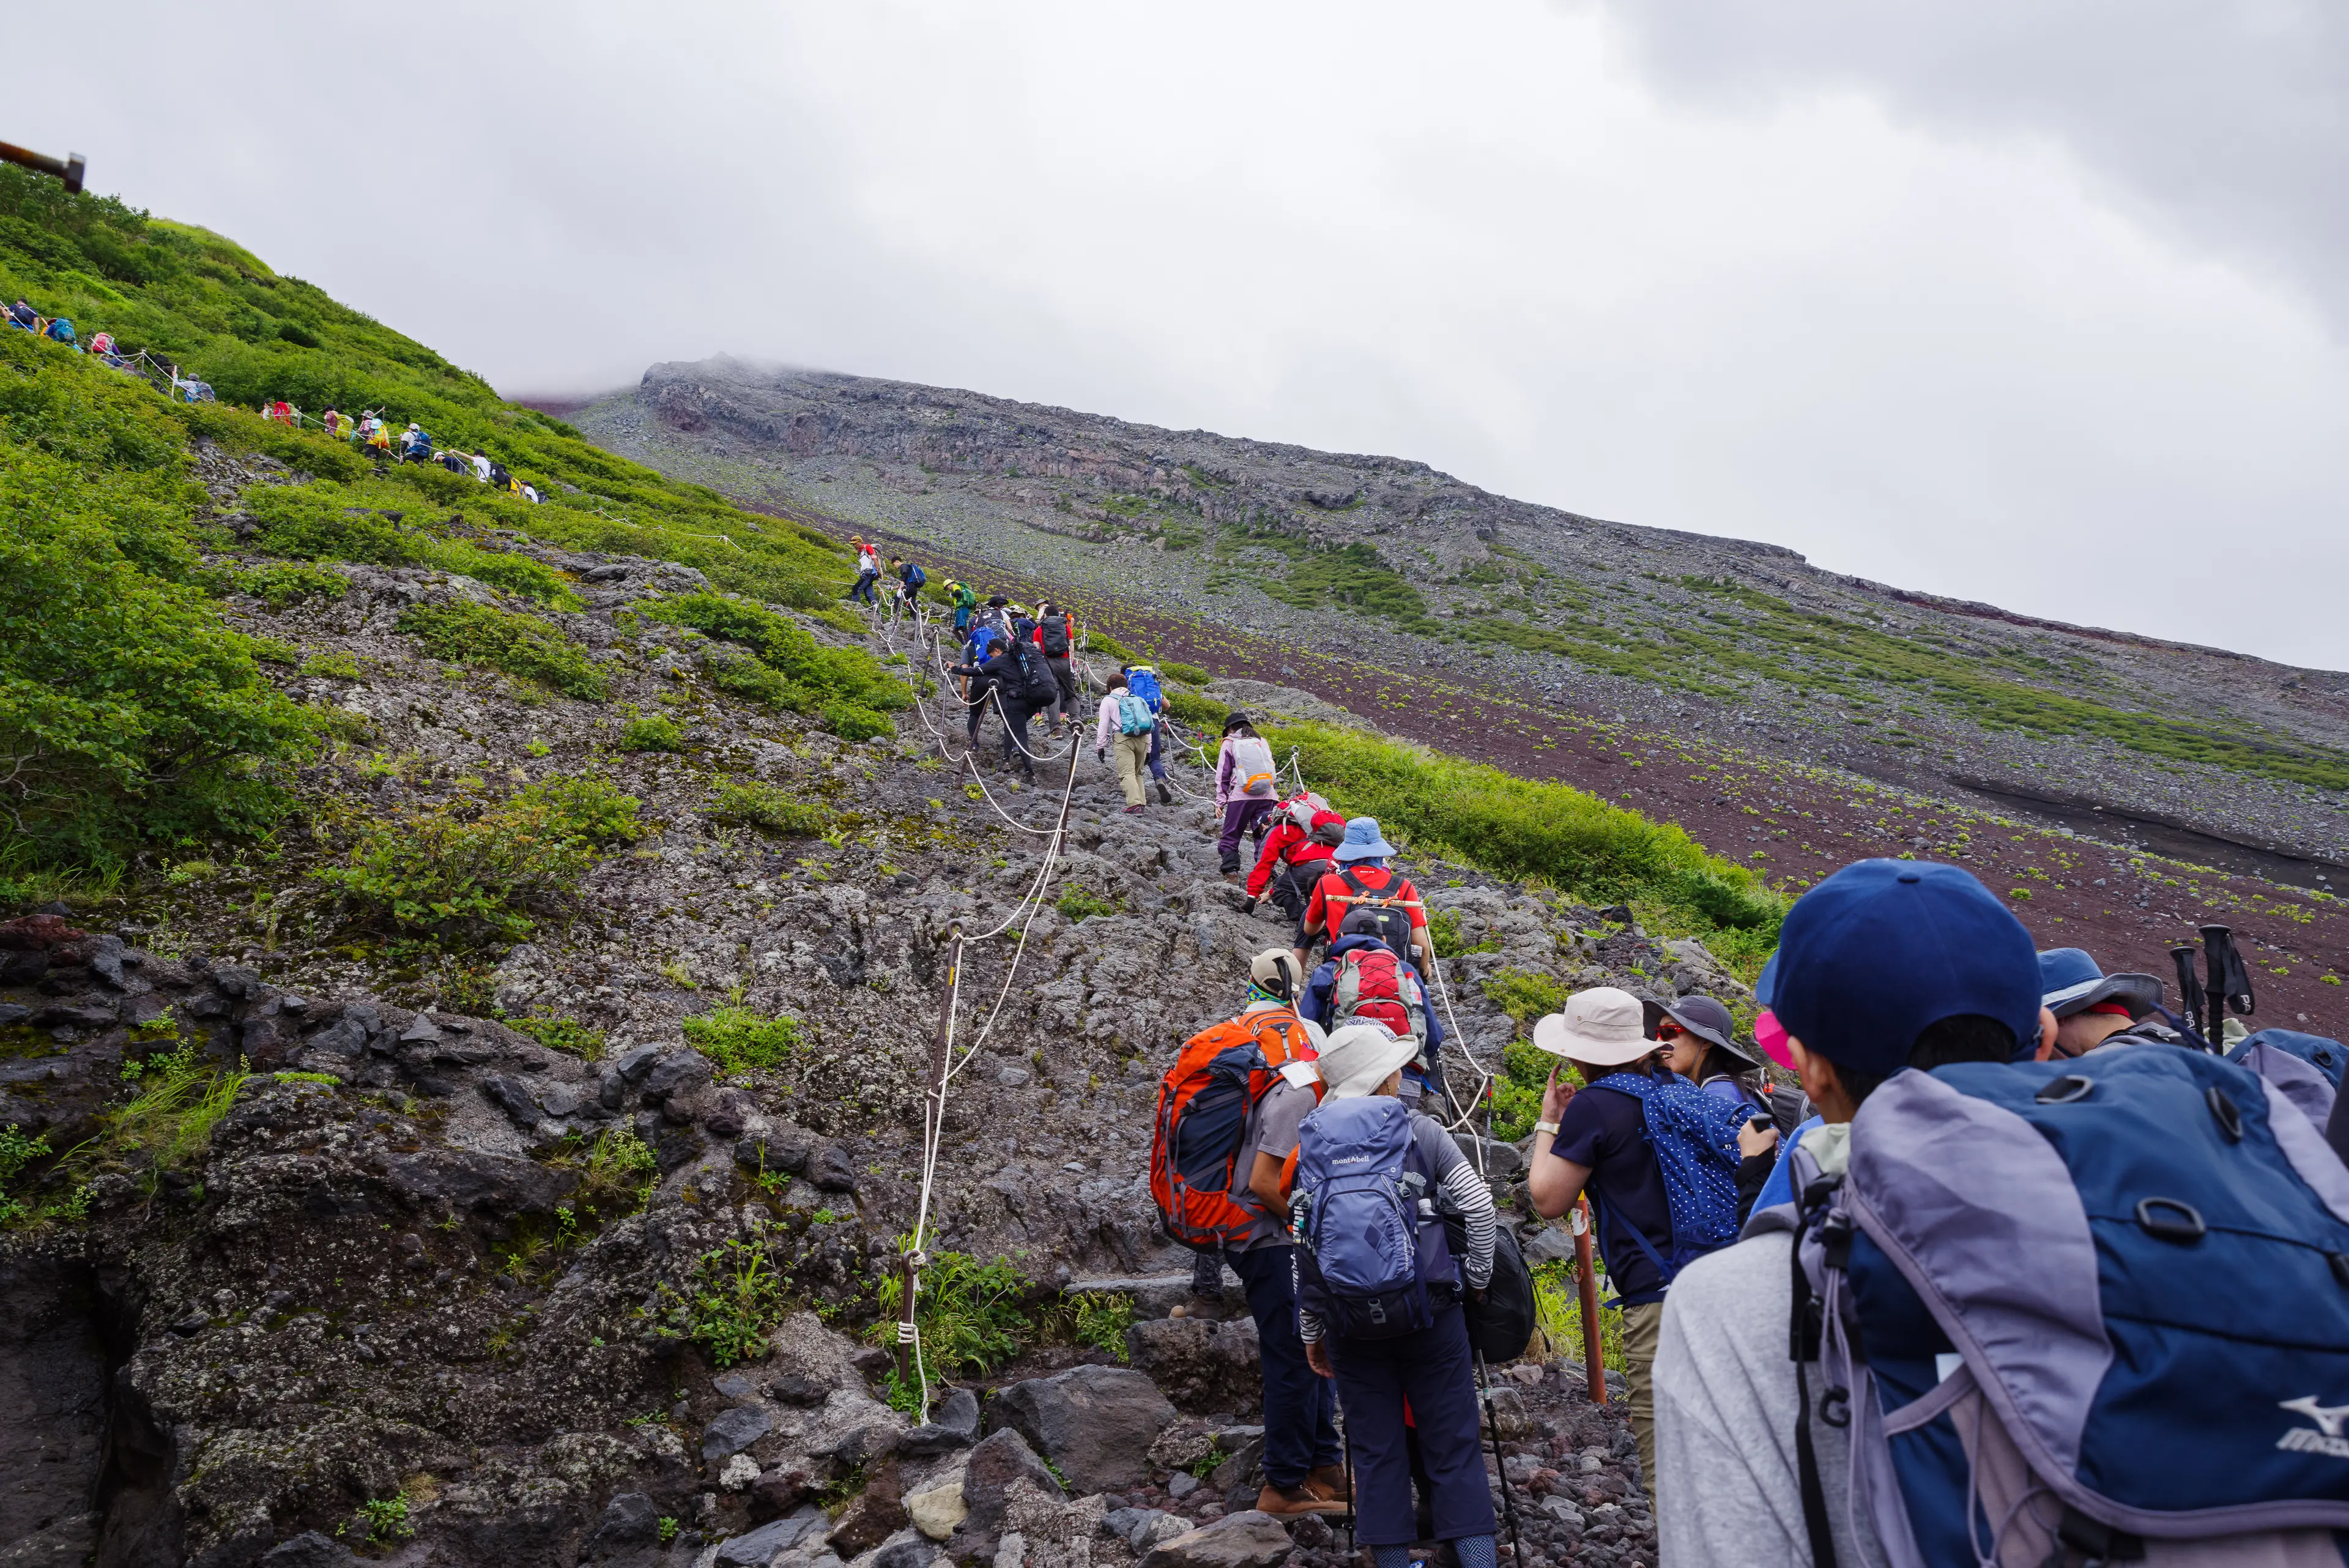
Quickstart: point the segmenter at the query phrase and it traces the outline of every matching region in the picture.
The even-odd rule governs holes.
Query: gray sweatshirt
[[[1654,1484],[1661,1568],[1811,1568],[1812,1556],[1802,1509],[1795,1433],[1799,1403],[1795,1366],[1788,1355],[1792,1235],[1782,1232],[1755,1236],[1699,1260],[1676,1277],[1665,1300],[1653,1377],[1658,1472]],[[1880,1568],[1887,1563],[1871,1526],[1849,1516],[1849,1428],[1839,1431],[1814,1419],[1812,1429],[1838,1563]],[[1809,1377],[1814,1399],[1824,1386],[1815,1366]]]

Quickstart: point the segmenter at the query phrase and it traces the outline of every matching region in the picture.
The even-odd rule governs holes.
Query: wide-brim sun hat
[[[1347,820],[1342,839],[1332,857],[1340,862],[1392,857],[1398,851],[1384,839],[1379,823],[1374,817],[1360,816]]]
[[[1399,1037],[1381,1023],[1363,1021],[1332,1032],[1321,1045],[1317,1064],[1330,1098],[1366,1097],[1418,1054],[1416,1039],[1407,1035]]]
[[[1537,1048],[1568,1060],[1601,1066],[1627,1065],[1658,1050],[1661,1046],[1644,1034],[1644,1012],[1639,1000],[1627,992],[1613,987],[1596,987],[1571,995],[1561,1012],[1545,1015],[1534,1025],[1533,1043]]]
[[[1235,730],[1246,726],[1252,726],[1253,722],[1250,716],[1243,710],[1235,710],[1228,712],[1222,728],[1221,733],[1227,736]]]
[[[2166,993],[2162,981],[2151,974],[2126,972],[2106,975],[2091,954],[2077,947],[2043,950],[2037,954],[2043,991],[2042,1003],[2060,1020],[2106,1002],[2117,1002],[2127,1006],[2133,1023],[2155,1012]]]
[[[1708,1046],[1725,1052],[1745,1064],[1748,1069],[1760,1067],[1764,1064],[1755,1048],[1736,1042],[1733,1020],[1724,1004],[1707,995],[1693,994],[1657,1003],[1663,1017],[1670,1019]]]

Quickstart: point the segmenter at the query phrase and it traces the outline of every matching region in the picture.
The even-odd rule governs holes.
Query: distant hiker
[[[1107,693],[1100,706],[1095,731],[1096,757],[1106,764],[1112,746],[1115,746],[1117,775],[1126,802],[1125,813],[1142,813],[1144,809],[1143,772],[1146,766],[1150,736],[1156,723],[1146,704],[1131,691],[1124,675],[1110,676]]]
[[[522,486],[522,493],[524,500],[533,505],[542,504],[542,497],[533,485],[526,483]]]
[[[432,458],[432,441],[417,421],[411,421],[401,435],[400,454],[403,462],[429,462]]]
[[[1315,1064],[1322,1034],[1294,1012],[1299,974],[1287,952],[1275,949],[1253,959],[1244,1012],[1186,1040],[1161,1085],[1149,1181],[1170,1235],[1195,1251],[1195,1285],[1220,1294],[1220,1258],[1227,1260],[1246,1288],[1263,1362],[1264,1485],[1255,1507],[1277,1517],[1343,1511],[1346,1489],[1330,1385],[1314,1374],[1299,1335],[1287,1185],[1298,1147],[1299,1124],[1314,1109],[1322,1090]]]
[[[1300,965],[1315,944],[1348,934],[1346,924],[1358,912],[1376,911],[1370,919],[1398,951],[1415,950],[1421,973],[1433,973],[1434,956],[1429,936],[1423,901],[1414,885],[1386,866],[1395,848],[1384,839],[1377,819],[1365,816],[1348,820],[1341,842],[1333,852],[1334,869],[1316,884],[1309,898],[1295,948]]]
[[[1071,654],[1079,633],[1074,617],[1058,605],[1048,602],[1040,607],[1033,637],[1044,656],[1061,692],[1056,712],[1064,725],[1074,728],[1079,697]]]
[[[948,583],[948,590],[954,616],[953,628],[957,639],[966,637],[979,602],[974,589],[958,580]]]
[[[950,667],[949,673],[966,676],[986,675],[989,681],[989,697],[1005,721],[1004,754],[1008,763],[1015,759],[1024,776],[1032,783],[1036,775],[1026,726],[1034,714],[1050,701],[1057,690],[1033,645],[1012,639],[982,662]]]
[[[1326,1086],[1324,1101],[1301,1123],[1291,1210],[1297,1236],[1299,1327],[1310,1366],[1337,1384],[1350,1452],[1357,1537],[1379,1568],[1399,1568],[1422,1533],[1414,1513],[1410,1442],[1415,1438],[1427,1480],[1430,1536],[1451,1544],[1461,1568],[1493,1568],[1495,1516],[1482,1455],[1481,1407],[1461,1300],[1491,1281],[1497,1225],[1492,1192],[1442,1126],[1400,1103],[1402,1069],[1415,1048],[1371,1022],[1330,1033],[1316,1064]],[[1444,1216],[1460,1224],[1457,1252]]]
[[[1288,915],[1292,924],[1301,922],[1313,885],[1334,868],[1330,855],[1343,839],[1344,821],[1317,794],[1304,792],[1278,803],[1272,827],[1266,835],[1258,858],[1245,883],[1251,910],[1257,900],[1268,896]]]
[[[2141,1044],[2179,1044],[2179,1037],[2162,1024],[2158,1012],[2166,990],[2160,978],[2142,973],[2106,974],[2090,953],[2076,948],[2043,950],[2036,955],[2043,981],[2043,1004],[2058,1021],[2054,1054],[2072,1058],[2108,1046]]]
[[[337,410],[329,407],[321,417],[322,429],[331,437],[340,438],[344,434],[345,418]]]
[[[471,463],[477,482],[487,484],[490,481],[493,464],[485,454],[476,452],[471,457]]]
[[[1163,719],[1164,695],[1155,670],[1149,665],[1129,664],[1120,670],[1128,680],[1129,689],[1147,704],[1155,719]],[[1168,784],[1163,753],[1163,744],[1166,725],[1163,722],[1154,723],[1148,757],[1148,764],[1161,805],[1174,805],[1174,797]]]
[[[77,347],[76,330],[73,321],[60,316],[49,321],[43,334],[47,338],[69,347]]]
[[[495,490],[510,490],[512,484],[512,475],[499,462],[492,461],[489,483]]]
[[[891,572],[900,584],[898,597],[903,607],[909,614],[916,613],[919,595],[926,581],[926,572],[921,566],[899,557],[892,557]]]
[[[28,331],[37,331],[38,315],[25,298],[19,296],[8,311],[8,319],[15,327]]]
[[[1526,1179],[1534,1208],[1547,1219],[1562,1218],[1588,1189],[1599,1211],[1598,1242],[1609,1280],[1622,1301],[1629,1412],[1652,1498],[1656,1451],[1652,1371],[1666,1292],[1682,1267],[1734,1241],[1737,1230],[1737,1129],[1748,1119],[1744,1112],[1678,1078],[1661,1064],[1657,1043],[1645,1037],[1642,1004],[1621,990],[1600,986],[1575,993],[1563,1010],[1536,1023],[1534,1046],[1561,1058],[1545,1090]],[[1560,1076],[1567,1063],[1575,1064],[1588,1086],[1578,1091]]]
[[[451,449],[441,453],[439,461],[443,467],[451,472],[462,475],[470,475],[472,472],[471,461],[469,454]]]
[[[1277,807],[1278,777],[1269,745],[1257,734],[1247,713],[1236,710],[1226,717],[1216,774],[1216,803],[1224,818],[1217,846],[1221,870],[1227,880],[1237,881],[1241,858],[1238,846],[1242,834]]]
[[[852,535],[851,544],[855,553],[855,577],[848,598],[877,608],[876,588],[881,568],[877,550],[860,536]]]
[[[1374,931],[1366,919],[1361,929],[1341,935],[1330,948],[1326,960],[1313,971],[1299,1002],[1299,1014],[1331,1033],[1359,1021],[1379,1023],[1399,1038],[1409,1038],[1416,1048],[1413,1059],[1404,1064],[1402,1097],[1415,1109],[1431,1085],[1440,1085],[1438,1063],[1445,1033],[1421,972],[1409,962],[1407,953]]]
[[[297,422],[295,411],[290,404],[282,399],[264,405],[262,415],[265,420],[292,425]]]

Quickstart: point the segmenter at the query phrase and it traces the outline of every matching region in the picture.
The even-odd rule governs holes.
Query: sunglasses
[[[1667,1018],[1657,1024],[1654,1038],[1660,1043],[1667,1044],[1689,1035],[1690,1032]]]

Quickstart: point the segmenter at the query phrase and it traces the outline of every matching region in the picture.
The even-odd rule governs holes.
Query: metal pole
[[[1599,1319],[1599,1303],[1590,1211],[1587,1197],[1578,1198],[1570,1220],[1575,1240],[1579,1304],[1583,1335],[1588,1396],[1593,1403],[1604,1405],[1609,1401],[1605,1376],[1602,1337]]]
[[[1522,1568],[1526,1561],[1519,1535],[1517,1512],[1506,1474],[1506,1459],[1498,1429],[1496,1414],[1492,1404],[1489,1368],[1483,1352],[1477,1351],[1476,1359],[1488,1431],[1493,1444],[1496,1471],[1502,1494],[1505,1518],[1508,1528],[1514,1563]]]

